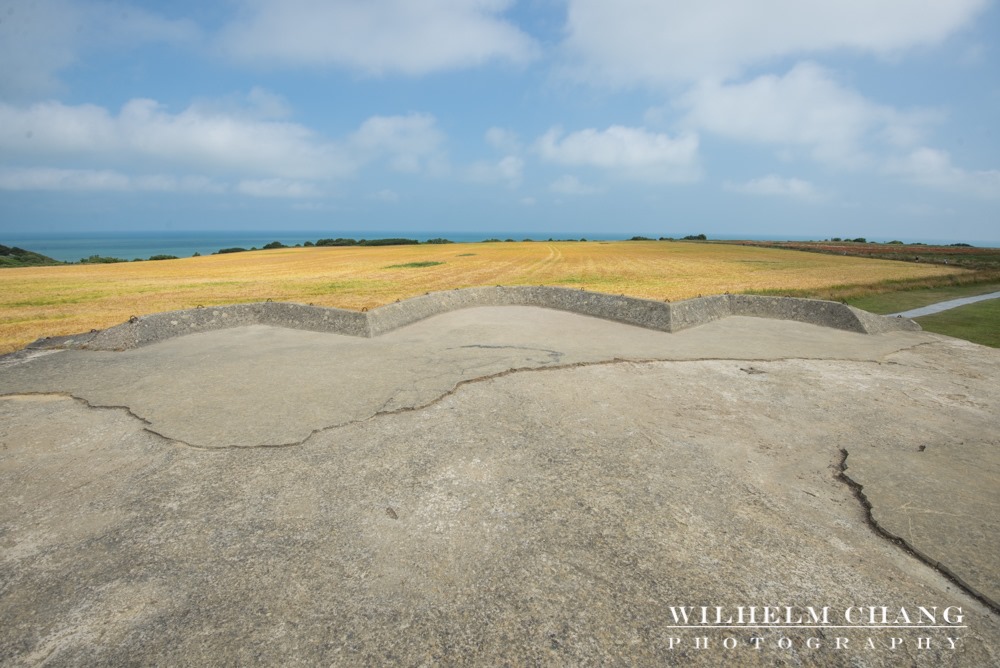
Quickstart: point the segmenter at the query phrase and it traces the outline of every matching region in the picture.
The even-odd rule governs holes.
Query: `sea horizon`
[[[9,234],[0,238],[0,244],[14,246],[45,255],[61,262],[76,262],[94,255],[130,260],[145,259],[155,255],[192,256],[196,254],[209,255],[225,248],[260,248],[276,240],[287,246],[315,242],[319,239],[340,237],[358,239],[406,238],[424,242],[430,239],[444,238],[457,243],[475,243],[490,239],[531,239],[535,241],[558,240],[625,240],[637,235],[617,233],[559,233],[514,231],[498,232],[414,231],[386,230],[355,230],[327,231],[305,230],[235,231],[231,230],[165,231],[151,231]],[[741,235],[705,233],[709,240],[786,241],[824,241],[824,238],[745,234]],[[922,243],[930,245],[947,245],[965,243],[980,247],[1000,247],[1000,242],[968,242],[940,239],[901,239],[905,243]],[[669,236],[679,239],[691,233],[646,234],[651,238]],[[896,238],[866,237],[869,242],[885,243]]]

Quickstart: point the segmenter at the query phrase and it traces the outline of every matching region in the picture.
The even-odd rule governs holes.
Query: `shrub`
[[[643,236],[634,236],[629,239],[629,241],[652,241],[653,239]]]
[[[125,259],[113,257],[107,257],[96,255],[92,255],[87,258],[81,259],[80,264],[109,263],[115,263],[128,262]]]
[[[224,248],[219,250],[214,254],[224,254],[242,252],[246,252],[247,249],[240,247],[231,247],[229,248]]]
[[[445,238],[432,238],[434,239],[429,239],[424,243],[431,244],[450,244],[455,242]]]
[[[311,241],[307,241],[302,245],[305,247],[313,247],[316,245]]]
[[[697,235],[688,235],[682,238],[684,240],[707,240],[706,234],[699,234]]]
[[[155,255],[149,257],[149,261],[160,260],[165,260],[178,259],[178,256],[163,254]]]
[[[263,246],[263,249],[267,250],[270,249],[275,249],[286,248],[288,247],[279,241],[273,241]]]
[[[359,244],[356,240],[349,238],[337,238],[335,239],[326,238],[317,240],[315,246],[353,246]]]
[[[852,242],[859,243],[867,243],[867,242],[866,238],[862,237],[858,237],[851,240]]]
[[[366,246],[379,246],[402,245],[415,245],[420,244],[418,240],[402,238],[385,238],[387,239],[360,240],[357,245]]]

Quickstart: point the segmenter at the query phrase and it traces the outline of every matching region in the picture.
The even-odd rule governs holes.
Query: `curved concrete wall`
[[[108,329],[74,336],[43,339],[32,344],[32,348],[66,347],[99,350],[120,350],[134,348],[188,333],[259,324],[366,337],[373,337],[435,315],[469,307],[519,305],[556,309],[666,332],[674,332],[733,315],[792,320],[861,333],[872,334],[896,330],[920,330],[919,325],[908,319],[883,317],[835,302],[792,298],[743,295],[716,295],[672,303],[563,288],[538,286],[468,288],[428,294],[381,307],[365,313],[341,309],[272,302],[245,304],[167,312],[147,315]]]

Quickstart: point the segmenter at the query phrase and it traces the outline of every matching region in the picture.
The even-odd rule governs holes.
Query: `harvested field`
[[[360,310],[433,291],[484,285],[550,285],[673,301],[709,294],[793,290],[818,290],[834,286],[864,286],[878,283],[959,274],[966,270],[955,267],[861,258],[746,246],[673,242],[505,242],[489,243],[379,247],[337,247],[291,248],[170,260],[109,264],[19,268],[0,271],[0,353],[13,351],[40,337],[69,334],[116,325],[132,316],[192,307],[271,300],[295,302]]]

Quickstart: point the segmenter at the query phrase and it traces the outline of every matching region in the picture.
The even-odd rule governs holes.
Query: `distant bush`
[[[173,255],[160,254],[158,255],[154,255],[149,257],[149,261],[160,260],[167,260],[178,259],[178,257]]]
[[[501,240],[497,238],[487,238],[489,239],[485,239],[480,243],[489,243],[500,242]]]
[[[903,242],[898,240],[894,240],[892,241],[886,242],[888,246],[889,245],[903,245]]]
[[[511,238],[508,238],[503,241],[505,242],[514,242],[515,240]]]
[[[839,237],[832,237],[831,240],[833,242],[840,242],[843,240]]]
[[[197,252],[197,251],[193,253],[192,257],[201,257],[201,256],[200,252]]]
[[[455,243],[449,239],[443,238],[432,238],[434,239],[429,239],[424,243],[431,244],[450,244]]]
[[[525,242],[534,242],[534,239],[530,238],[526,238],[521,241]]]
[[[699,234],[697,235],[690,235],[683,237],[683,240],[707,240],[707,238],[705,234]]]
[[[673,241],[676,240],[672,237],[662,237],[662,236],[657,240],[662,241]]]
[[[858,237],[851,240],[852,242],[859,243],[867,243],[867,242],[866,238],[862,237]]]
[[[340,238],[332,239],[328,238],[318,239],[315,245],[318,246],[351,246],[358,245],[358,243],[355,239],[349,238]]]
[[[306,247],[313,247],[316,245],[311,241],[307,241],[302,244]]]
[[[263,249],[267,250],[270,249],[276,249],[287,248],[287,246],[280,241],[273,241],[263,246]]]
[[[629,241],[652,241],[653,239],[648,237],[642,236],[634,236],[629,239]]]
[[[225,254],[241,252],[246,252],[247,250],[246,248],[238,247],[232,247],[228,248],[224,248],[219,250],[214,254]]]
[[[82,264],[95,264],[128,262],[125,259],[113,257],[107,257],[96,255],[92,255],[79,261]]]
[[[366,246],[380,246],[403,245],[419,245],[419,240],[400,238],[385,238],[387,239],[360,240],[357,245]]]
[[[967,243],[954,243],[949,245],[956,247],[972,247],[972,245]]]

